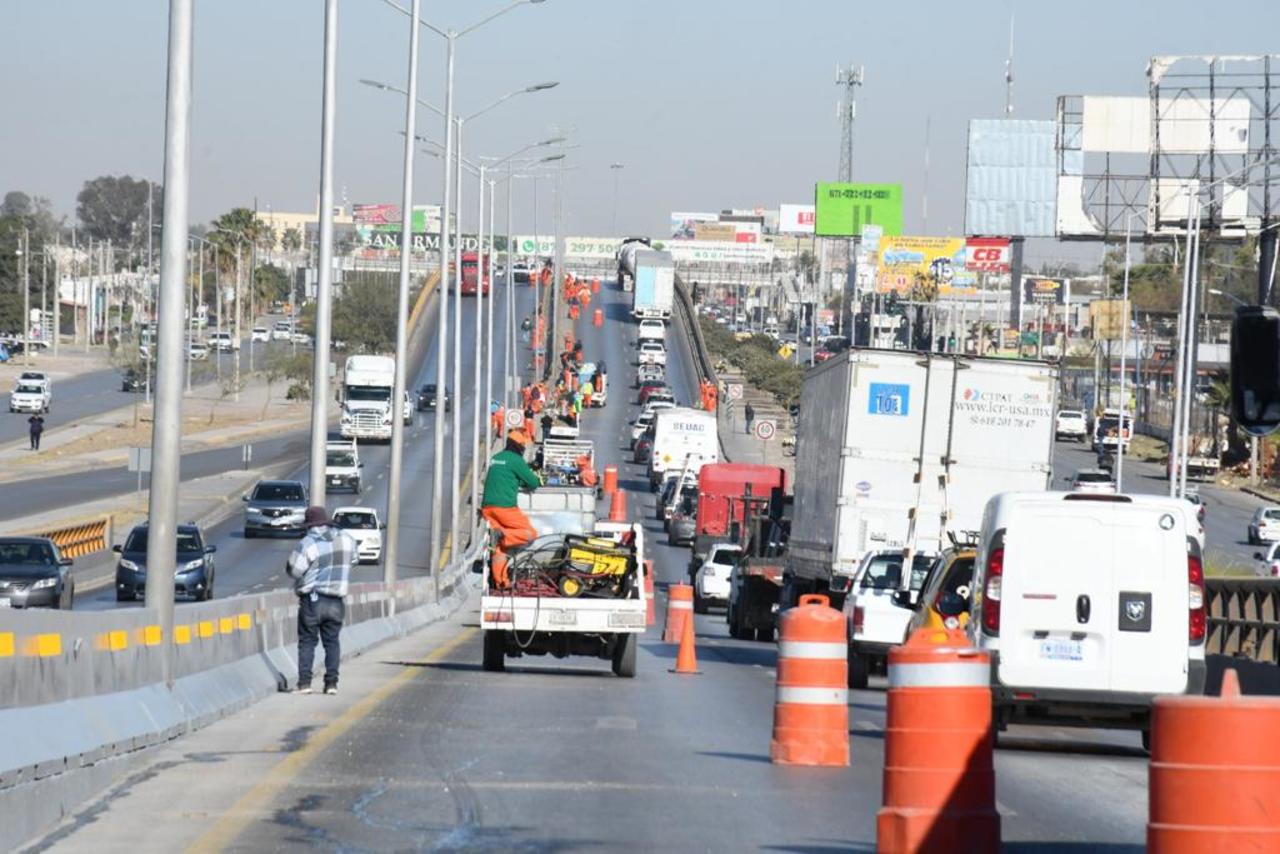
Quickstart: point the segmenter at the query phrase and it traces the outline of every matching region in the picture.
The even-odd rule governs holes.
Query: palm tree
[[[284,231],[281,238],[282,247],[286,253],[294,254],[300,251],[302,247],[302,236],[299,230],[291,227]]]

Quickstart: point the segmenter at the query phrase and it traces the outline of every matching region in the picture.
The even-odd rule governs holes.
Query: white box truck
[[[639,320],[649,318],[666,320],[671,317],[674,299],[675,262],[670,253],[653,250],[641,250],[634,253],[635,270],[632,315]]]
[[[656,488],[663,480],[668,469],[682,470],[691,460],[696,472],[703,464],[719,462],[719,445],[716,414],[703,410],[685,407],[678,407],[658,411],[655,418],[654,434],[649,465],[649,480],[652,488]]]
[[[392,404],[394,381],[395,361],[392,357],[375,355],[355,355],[348,358],[345,365],[340,430],[342,438],[361,440],[390,441],[392,433],[392,420],[401,414]]]
[[[794,604],[800,594],[827,591],[833,575],[852,577],[864,555],[873,550],[912,548],[917,551],[939,551],[948,545],[947,533],[977,532],[986,500],[999,492],[1045,490],[1051,480],[1058,370],[1051,363],[858,348],[829,360],[806,373],[800,402],[804,415],[797,441],[795,506],[783,595],[784,607]]]

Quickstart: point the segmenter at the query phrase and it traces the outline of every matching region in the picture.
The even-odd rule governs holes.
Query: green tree
[[[128,175],[116,176],[107,175],[85,181],[77,197],[77,217],[87,234],[97,240],[111,240],[117,246],[135,248],[146,245],[148,218],[148,187],[152,191],[152,224],[161,224],[163,208],[163,187]]]
[[[296,228],[288,228],[283,233],[281,239],[282,246],[285,252],[294,253],[301,251],[303,240],[301,232]]]
[[[290,282],[287,272],[281,267],[271,264],[266,264],[258,267],[254,272],[255,295],[260,304],[268,304],[272,302],[285,300],[289,297]]]

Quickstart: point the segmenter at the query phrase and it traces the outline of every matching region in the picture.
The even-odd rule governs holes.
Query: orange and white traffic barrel
[[[656,622],[656,605],[654,596],[655,592],[653,570],[653,564],[651,560],[644,560],[644,590],[646,601],[646,626],[653,626]]]
[[[847,685],[847,646],[842,613],[829,606],[828,597],[819,595],[803,595],[796,607],[787,610],[780,616],[776,676],[776,696],[770,758],[776,764],[819,766],[848,766],[849,760]]]
[[[673,584],[668,587],[668,605],[663,637],[663,641],[667,643],[676,643],[680,641],[685,620],[692,619],[693,611],[693,588],[686,584]]]
[[[989,653],[974,648],[961,630],[920,629],[904,645],[891,649],[888,660],[887,720],[884,743],[883,805],[877,816],[878,851],[887,854],[913,852],[997,852],[1000,847],[1000,818],[996,808]]]
[[[1227,669],[1219,697],[1191,696],[1161,696],[1154,701],[1149,772],[1149,819],[1147,827],[1147,850],[1153,854],[1181,854],[1185,852],[1280,852],[1280,745],[1274,735],[1280,731],[1280,698],[1242,695],[1235,669]]]
[[[614,464],[609,464],[604,467],[603,484],[603,491],[605,495],[611,496],[618,488],[618,467]]]

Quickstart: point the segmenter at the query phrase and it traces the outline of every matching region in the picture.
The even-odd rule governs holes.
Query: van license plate
[[[564,626],[571,625],[576,625],[577,619],[576,612],[567,610],[550,610],[548,613],[548,622],[552,625]]]
[[[1045,660],[1062,661],[1083,661],[1083,644],[1079,641],[1055,640],[1045,640],[1040,642],[1040,657]]]

